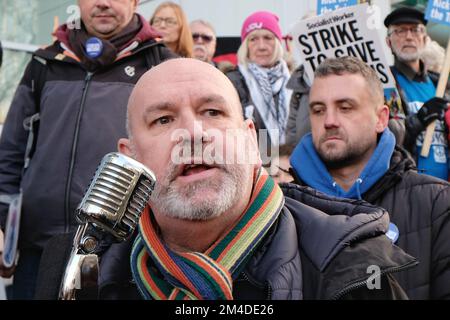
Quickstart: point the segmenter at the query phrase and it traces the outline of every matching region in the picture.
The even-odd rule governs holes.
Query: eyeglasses
[[[425,30],[424,29],[422,26],[416,26],[414,27],[393,29],[390,35],[393,33],[399,37],[406,37],[406,36],[409,30],[413,36],[418,36],[423,34]]]
[[[209,35],[196,33],[193,33],[192,36],[194,41],[196,41],[200,39],[200,37],[203,41],[203,42],[207,43],[211,42],[214,38],[214,37]]]
[[[157,17],[153,19],[152,24],[152,25],[156,26],[160,26],[163,22],[167,25],[165,26],[171,27],[176,26],[178,23],[176,19],[172,18],[165,18]]]

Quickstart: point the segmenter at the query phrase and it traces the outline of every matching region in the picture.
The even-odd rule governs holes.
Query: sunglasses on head
[[[196,33],[192,34],[194,41],[195,41],[201,38],[204,42],[208,43],[212,41],[213,40],[213,36],[208,35],[204,34],[203,34]]]

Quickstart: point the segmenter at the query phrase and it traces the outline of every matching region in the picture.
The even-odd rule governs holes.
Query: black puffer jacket
[[[450,184],[442,180],[430,176],[417,173],[413,161],[403,149],[397,147],[391,159],[390,169],[372,188],[363,195],[363,199],[373,204],[384,208],[389,212],[390,220],[399,228],[399,237],[396,244],[409,254],[417,258],[419,262],[419,266],[410,270],[394,275],[400,284],[404,288],[410,299],[450,299]],[[303,185],[304,183],[296,177],[296,182]]]
[[[361,201],[349,200],[339,200],[326,196],[308,188],[285,183],[283,190],[286,196],[285,206],[278,220],[250,260],[238,279],[233,283],[233,294],[235,299],[284,299],[288,300],[309,299],[381,299],[406,298],[403,291],[390,275],[394,272],[398,272],[415,266],[416,260],[393,245],[385,235],[388,223],[388,215],[384,210]],[[101,258],[100,271],[100,299],[140,299],[139,295],[131,277],[129,262],[132,241],[111,246]],[[374,274],[370,272],[369,266],[379,266],[382,276],[380,290],[368,290],[366,280]]]

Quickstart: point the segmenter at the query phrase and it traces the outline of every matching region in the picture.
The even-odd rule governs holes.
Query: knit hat
[[[270,12],[266,11],[259,11],[254,13],[247,17],[243,24],[241,32],[241,37],[242,43],[248,35],[248,34],[255,30],[260,29],[265,29],[271,31],[281,42],[282,38],[282,33],[279,24],[279,20],[278,16]]]

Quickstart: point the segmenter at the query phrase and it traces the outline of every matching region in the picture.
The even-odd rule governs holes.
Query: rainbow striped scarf
[[[141,294],[145,299],[194,300],[200,299],[211,300],[233,300],[232,289],[232,281],[237,277],[255,248],[276,220],[284,204],[284,198],[281,190],[271,177],[259,170],[250,202],[240,219],[226,234],[212,245],[205,253],[193,252],[176,252],[171,250],[159,239],[151,212],[148,208],[143,212],[139,224],[139,233],[133,245],[131,259],[131,266],[133,277]]]

